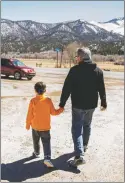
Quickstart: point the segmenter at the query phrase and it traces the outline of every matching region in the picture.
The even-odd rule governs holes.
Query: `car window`
[[[1,59],[1,66],[4,66],[4,59]]]
[[[20,66],[21,67],[26,66],[24,63],[18,60],[14,60],[13,63],[15,66]]]
[[[11,62],[7,59],[1,59],[1,65],[4,66],[9,66],[9,62]]]
[[[12,62],[9,61],[8,64],[8,66],[13,66]]]

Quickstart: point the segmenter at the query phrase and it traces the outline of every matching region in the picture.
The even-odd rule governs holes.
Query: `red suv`
[[[13,77],[17,80],[19,80],[23,77],[28,78],[26,79],[31,80],[36,74],[36,73],[33,68],[31,68],[27,66],[22,62],[18,60],[14,59],[1,58],[1,74],[5,75],[6,77],[13,76],[15,76]]]

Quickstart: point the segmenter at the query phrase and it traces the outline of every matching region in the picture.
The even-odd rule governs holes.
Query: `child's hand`
[[[27,130],[30,130],[30,127],[26,127]]]
[[[64,112],[64,108],[60,107],[59,110],[60,108],[61,112]]]
[[[30,129],[30,125],[28,124],[26,124],[26,129],[29,130]]]

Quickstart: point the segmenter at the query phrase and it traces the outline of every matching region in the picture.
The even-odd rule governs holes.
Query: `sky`
[[[106,21],[110,20],[114,18],[123,17],[124,15],[124,1],[2,1],[1,4],[1,18],[3,18],[13,20],[31,20],[43,23],[55,23],[64,21],[75,20],[80,19],[88,21],[98,21],[98,22],[102,21]]]

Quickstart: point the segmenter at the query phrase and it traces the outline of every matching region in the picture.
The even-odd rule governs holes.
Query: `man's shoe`
[[[83,157],[76,158],[76,156],[74,160],[69,162],[69,166],[75,168],[77,168],[77,166],[82,165],[86,163]]]
[[[75,156],[74,163],[74,164],[78,165],[76,166],[81,165],[86,163],[83,157],[76,158]]]
[[[46,159],[45,158],[44,163],[48,168],[53,168],[54,166],[52,162],[50,161],[52,160],[48,160]]]
[[[36,154],[34,151],[32,154],[33,159],[34,158],[40,158],[40,154]]]

